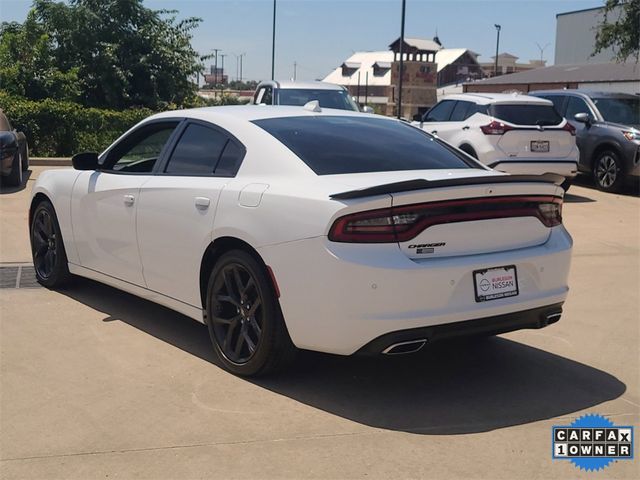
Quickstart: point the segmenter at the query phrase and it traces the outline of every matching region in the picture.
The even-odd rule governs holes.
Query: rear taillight
[[[564,130],[570,132],[571,135],[574,136],[576,135],[576,129],[572,124],[567,121],[563,127],[562,126],[562,130]]]
[[[550,196],[507,196],[491,198],[480,198],[417,204],[354,213],[338,218],[329,231],[329,240],[336,242],[359,243],[381,243],[404,242],[412,239],[429,227],[440,224],[504,218],[525,217],[537,217],[547,228],[562,224],[562,198]]]
[[[485,135],[502,135],[506,132],[513,129],[513,128],[501,122],[495,120],[487,125],[481,126],[480,128]]]

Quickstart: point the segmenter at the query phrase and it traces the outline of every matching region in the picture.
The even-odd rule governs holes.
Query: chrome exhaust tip
[[[419,352],[426,343],[428,339],[419,339],[410,341],[396,343],[391,345],[381,352],[386,355],[398,355],[414,353]]]

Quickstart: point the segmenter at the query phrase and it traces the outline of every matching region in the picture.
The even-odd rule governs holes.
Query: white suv
[[[467,93],[447,96],[427,112],[420,121],[413,124],[453,145],[492,168],[509,173],[526,174],[556,173],[566,178],[565,190],[576,175],[579,152],[576,146],[575,128],[556,111],[551,101],[525,95],[484,93],[480,94]]]

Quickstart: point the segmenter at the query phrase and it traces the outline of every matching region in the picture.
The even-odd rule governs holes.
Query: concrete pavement
[[[389,359],[344,358],[306,353],[293,370],[274,378],[249,382],[226,373],[215,365],[205,327],[170,310],[88,280],[80,280],[61,293],[42,289],[0,289],[0,477],[5,478],[308,478],[588,478],[568,461],[551,461],[551,425],[568,423],[583,413],[603,413],[619,424],[640,425],[639,353],[640,309],[640,197],[613,195],[578,186],[571,189],[564,208],[565,223],[575,239],[570,295],[561,322],[540,331],[523,331],[481,341],[436,345],[418,355]],[[27,227],[28,189],[0,194],[0,263],[29,261]],[[630,479],[640,477],[637,460],[616,462],[599,476]],[[36,178],[41,168],[34,167],[29,184]]]

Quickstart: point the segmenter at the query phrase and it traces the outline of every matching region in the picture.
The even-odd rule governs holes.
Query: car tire
[[[25,141],[20,151],[21,153],[22,172],[29,170],[29,151],[27,143]]]
[[[620,191],[624,184],[625,176],[624,169],[618,153],[612,150],[604,150],[599,153],[594,160],[593,165],[593,178],[598,189],[607,192],[616,192]]]
[[[3,186],[18,187],[22,185],[23,175],[21,156],[19,151],[15,153],[10,173],[2,178],[2,182]]]
[[[51,289],[58,288],[66,284],[71,276],[68,267],[68,262],[61,232],[54,207],[49,201],[43,201],[36,206],[31,219],[30,234],[32,257],[37,281],[44,286]]]
[[[209,278],[206,301],[206,321],[214,350],[223,367],[236,375],[247,376],[257,376],[275,372],[284,368],[295,356],[296,349],[288,334],[276,295],[276,291],[264,266],[255,257],[243,250],[233,250],[222,255],[213,268]]]

